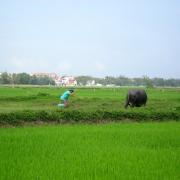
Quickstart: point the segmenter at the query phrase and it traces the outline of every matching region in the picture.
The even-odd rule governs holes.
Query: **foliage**
[[[154,86],[158,86],[162,87],[166,86],[171,87],[180,87],[180,79],[170,79],[156,78],[152,78],[152,79],[147,76],[144,76],[140,78],[130,78],[122,76],[116,77],[111,76],[107,76],[104,78],[99,78],[88,76],[77,76],[76,79],[79,85],[84,85],[89,81],[95,80],[96,83],[101,83],[99,84],[105,85],[112,84],[118,86],[145,86],[151,88]]]
[[[84,122],[88,123],[93,122],[116,121],[126,120],[141,121],[158,121],[171,120],[175,120],[179,121],[180,119],[180,113],[178,112],[162,112],[158,111],[154,112],[135,112],[127,111],[129,112],[123,111],[109,111],[105,110],[89,111],[67,110],[55,110],[47,111],[49,110],[33,111],[29,111],[25,110],[27,111],[20,111],[8,113],[0,113],[0,123],[1,125],[6,124],[16,125],[25,122],[41,121],[44,122],[52,122],[50,121],[63,123],[72,122]]]
[[[44,77],[36,77],[35,75],[31,76],[29,74],[25,73],[20,73],[14,74],[16,73],[10,74],[6,73],[8,72],[3,72],[0,76],[0,84],[14,84],[12,85],[19,84],[25,84],[42,85],[47,85],[52,84],[50,85],[55,85],[55,83],[53,79],[46,76]]]
[[[30,75],[26,73],[21,73],[17,74],[13,74],[12,78],[13,76],[12,80],[13,78],[13,84],[29,84],[30,79]]]
[[[0,84],[10,84],[11,83],[11,79],[10,75],[6,72],[5,72],[1,74],[0,77]]]
[[[151,79],[147,76],[144,76],[143,79],[145,83],[145,86],[148,88],[152,88],[153,87],[153,83]]]
[[[163,86],[172,87],[180,87],[180,79],[170,79],[156,78],[152,78],[152,79],[147,76],[144,76],[140,78],[130,78],[123,76],[114,77],[112,76],[107,76],[104,78],[100,78],[88,76],[77,76],[76,79],[79,85],[86,85],[88,81],[90,81],[94,80],[96,83],[104,85],[108,85],[125,86],[143,86],[151,88],[154,86],[158,86],[165,87]],[[46,77],[36,77],[35,75],[31,76],[28,74],[27,73],[9,74],[7,72],[3,72],[0,76],[0,84],[23,84],[42,85],[47,85],[52,84],[50,85],[55,85],[55,81],[50,78],[45,76]]]

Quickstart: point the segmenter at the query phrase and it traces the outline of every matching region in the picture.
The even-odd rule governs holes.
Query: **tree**
[[[30,75],[26,73],[19,73],[18,75],[17,73],[14,80],[15,84],[29,84],[30,79]]]
[[[6,72],[4,72],[1,74],[0,81],[2,84],[10,84],[11,82],[11,76]]]
[[[47,85],[52,84],[50,85],[55,85],[55,81],[51,78],[47,77],[49,76],[45,76],[43,77],[38,77],[37,80],[37,84],[40,85]]]
[[[38,83],[38,78],[34,75],[30,77],[29,83],[35,85],[39,84]]]
[[[105,82],[106,86],[108,84],[114,84],[119,85],[117,83],[117,79],[114,77],[110,76],[106,76],[105,78]]]
[[[152,80],[147,76],[143,76],[143,79],[145,84],[147,88],[152,88],[153,86]]]
[[[94,80],[94,78],[90,76],[79,76],[75,78],[77,79],[76,80],[78,84],[86,85],[87,81]]]
[[[164,82],[165,83],[163,78],[153,78],[152,81],[153,85],[158,86],[164,86]]]

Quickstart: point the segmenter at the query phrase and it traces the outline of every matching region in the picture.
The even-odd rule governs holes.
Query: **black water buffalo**
[[[145,91],[146,90],[140,89],[136,89],[132,90],[129,90],[126,98],[125,107],[126,108],[127,108],[129,104],[130,107],[139,107],[143,105],[145,106],[147,101],[147,95]]]

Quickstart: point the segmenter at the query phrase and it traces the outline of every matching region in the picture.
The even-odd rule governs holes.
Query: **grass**
[[[124,123],[96,124],[90,125],[86,124],[49,125],[30,127],[0,128],[0,179],[28,179],[104,179],[165,179],[180,179],[179,167],[180,161],[180,122],[169,121],[169,122],[154,123],[150,122],[146,123]],[[63,88],[41,87],[0,87],[0,122],[12,124],[26,119],[27,122],[32,122],[43,119],[47,122],[52,121],[56,118],[59,123],[63,116],[67,122],[80,122],[84,119],[83,123],[88,119],[93,122],[97,122],[92,117],[100,117],[102,122],[106,115],[113,119],[121,120],[121,117],[131,117],[135,120],[152,117],[156,120],[161,119],[177,120],[180,116],[180,88],[172,89],[155,89],[146,89],[148,96],[148,102],[146,107],[124,110],[124,104],[125,98],[128,88],[77,88],[75,96],[71,97],[69,101],[70,105],[67,109],[59,110],[57,106],[59,102],[59,96],[67,89]]]
[[[180,120],[180,88],[161,88],[146,89],[148,96],[148,101],[146,107],[136,108],[128,108],[126,111],[124,108],[125,99],[128,89],[129,88],[76,88],[76,92],[75,96],[69,98],[69,108],[61,109],[56,105],[60,102],[59,97],[66,89],[65,88],[51,87],[22,87],[0,87],[0,124],[19,124],[29,120],[34,121],[40,120],[47,121],[53,121],[53,119],[58,122],[62,122],[61,120],[70,122],[71,121],[91,121],[106,120],[110,121],[112,120],[133,119],[140,120],[171,120]]]
[[[8,112],[26,110],[54,110],[58,109],[57,105],[59,102],[59,97],[66,89],[62,88],[58,88],[44,87],[45,88],[37,87],[18,87],[14,88],[10,87],[0,87],[0,112]],[[125,99],[127,92],[128,88],[100,88],[96,89],[90,88],[77,88],[75,96],[70,98],[70,106],[67,108],[71,110],[93,111],[98,109],[105,110],[124,110],[124,105]],[[148,99],[148,103],[146,108],[143,108],[143,111],[153,111],[157,110],[170,111],[180,111],[180,89],[147,89]],[[139,111],[140,108],[135,108],[134,111]]]
[[[82,124],[76,125],[67,125],[32,127],[10,128],[0,128],[0,180],[17,179],[73,179],[119,179],[150,179],[180,179],[180,173],[179,169],[180,159],[180,122],[171,122],[157,123],[117,123],[93,125]]]

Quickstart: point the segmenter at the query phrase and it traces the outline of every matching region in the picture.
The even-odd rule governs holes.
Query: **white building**
[[[115,87],[117,85],[113,84],[107,84],[106,87]]]
[[[96,86],[98,87],[102,87],[103,85],[99,83],[97,83]]]
[[[59,76],[55,73],[32,73],[31,76],[35,75],[37,77],[47,77],[51,78],[56,82],[54,83],[58,86],[76,86],[77,84],[77,82],[73,76],[63,76],[61,77]]]
[[[75,78],[72,76],[61,76],[63,77],[59,78],[56,84],[62,86],[77,86],[77,82]]]
[[[94,86],[95,84],[95,80],[89,80],[88,82],[87,80],[86,86]]]

